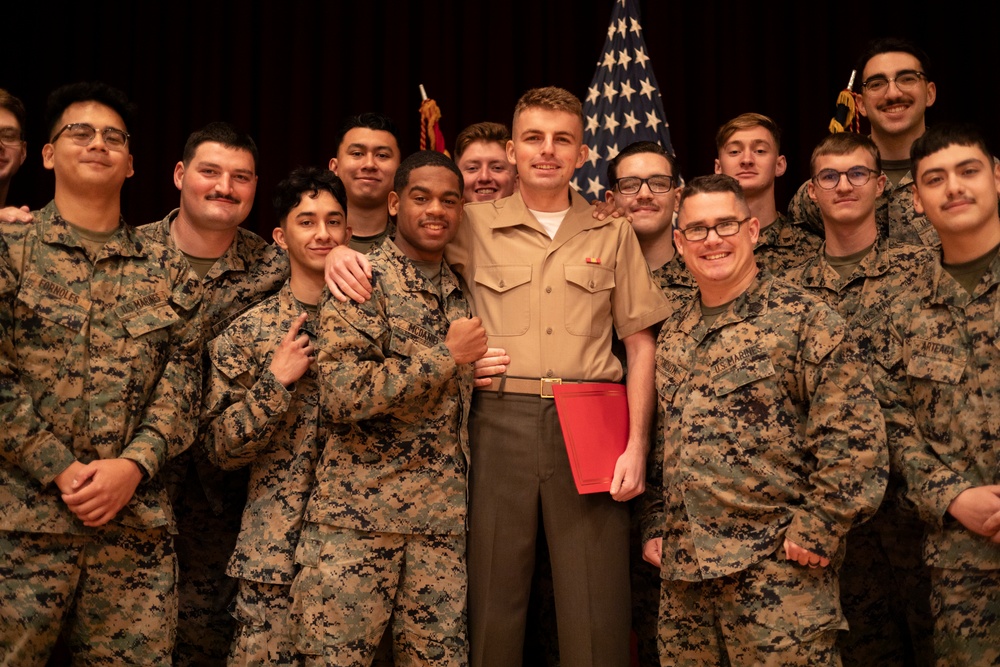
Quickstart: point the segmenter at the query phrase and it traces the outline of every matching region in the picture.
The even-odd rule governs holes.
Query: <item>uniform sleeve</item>
[[[641,541],[643,545],[650,540],[658,537],[662,537],[666,520],[664,509],[663,467],[665,438],[663,430],[664,426],[663,410],[658,407],[654,423],[650,456],[647,458],[646,481],[646,490],[637,498],[637,509],[640,520]]]
[[[196,275],[188,269],[186,263],[179,263],[174,266],[171,306],[180,319],[173,327],[170,343],[171,349],[162,374],[150,399],[143,409],[142,421],[132,440],[122,452],[121,457],[135,461],[150,477],[155,476],[167,460],[180,454],[190,447],[196,437],[199,422],[202,373],[201,360],[202,344],[201,285]]]
[[[362,304],[351,302],[345,304],[328,297],[321,310],[318,363],[323,405],[332,420],[342,423],[362,421],[378,415],[391,415],[405,420],[413,418],[413,400],[445,384],[457,374],[457,366],[443,340],[418,342],[398,321],[396,326],[391,326],[387,292],[393,288],[376,279],[372,298]]]
[[[825,233],[821,213],[817,204],[808,196],[808,181],[805,181],[798,189],[790,201],[787,210],[788,216],[793,224],[800,226],[812,234],[824,239]]]
[[[888,458],[884,419],[866,367],[852,335],[846,332],[846,326],[831,308],[815,309],[813,316],[807,319],[802,333],[800,350],[804,390],[809,400],[809,412],[806,428],[806,455],[816,459],[810,478],[812,490],[795,510],[785,537],[809,550],[828,558],[835,557],[848,530],[874,514],[882,500],[888,478]]]
[[[637,239],[630,225],[626,223],[619,227],[619,239],[615,269],[615,285],[612,300],[612,309],[615,329],[618,337],[622,339],[659,323],[671,315],[672,309],[663,292],[650,273]]]
[[[252,356],[253,341],[239,335],[243,330],[237,324],[211,342],[208,347],[209,364],[203,404],[205,412],[203,423],[207,424],[204,436],[204,444],[210,461],[224,469],[236,469],[250,464],[269,447],[275,428],[281,421],[291,402],[291,394],[274,376],[268,368],[261,368],[259,361]]]
[[[914,505],[922,520],[939,529],[943,527],[948,507],[953,499],[971,485],[962,476],[948,467],[936,454],[928,441],[922,434],[915,416],[915,408],[907,383],[904,358],[902,354],[903,342],[897,325],[891,327],[897,352],[884,362],[877,377],[876,390],[883,405],[892,467],[902,475],[905,481],[906,496]]]
[[[49,426],[38,416],[31,397],[21,382],[14,345],[14,304],[17,297],[18,281],[10,251],[5,239],[8,235],[5,229],[0,237],[0,338],[0,423],[4,424],[0,450],[5,463],[18,466],[31,475],[42,485],[47,485],[76,460],[74,453],[49,430]]]

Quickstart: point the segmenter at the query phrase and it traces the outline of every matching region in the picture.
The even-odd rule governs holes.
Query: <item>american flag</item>
[[[645,140],[659,142],[671,155],[673,151],[658,84],[650,64],[640,22],[637,0],[616,0],[602,53],[584,103],[585,130],[584,142],[589,148],[588,160],[575,174],[572,185],[589,198],[601,198],[610,184],[606,183],[607,162],[616,156],[621,149],[634,142]]]

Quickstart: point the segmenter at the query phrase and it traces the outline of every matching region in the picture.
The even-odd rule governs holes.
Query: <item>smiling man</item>
[[[462,225],[462,176],[452,161],[441,153],[421,150],[400,163],[388,201],[389,211],[397,217],[396,234],[369,254],[374,280],[372,298],[361,304],[330,299],[322,304],[318,341],[322,426],[327,435],[296,559],[301,568],[292,587],[300,650],[307,665],[368,665],[392,616],[392,636],[397,664],[449,667],[467,664],[465,535],[469,460],[468,416],[473,384],[473,362],[486,352],[487,338],[480,319],[473,317],[458,279],[443,260],[445,249]]]
[[[778,213],[775,201],[775,180],[784,174],[786,169],[786,157],[780,154],[780,128],[771,118],[758,113],[745,113],[720,126],[716,136],[717,157],[714,164],[715,173],[731,176],[739,182],[751,212],[760,222],[760,230],[755,251],[756,261],[777,276],[784,276],[787,270],[801,263],[815,252],[820,243],[816,238],[788,221],[784,215]]]
[[[25,109],[23,103],[4,89],[0,89],[0,210],[5,207],[11,180],[25,161],[27,154],[27,144],[24,138]]]
[[[643,500],[645,559],[661,568],[660,659],[662,664],[745,664],[804,665],[837,664],[836,635],[845,626],[838,602],[837,573],[847,531],[855,522],[873,513],[884,492],[887,458],[883,420],[864,365],[842,320],[828,306],[757,268],[753,255],[759,227],[735,178],[716,175],[692,179],[681,195],[675,241],[699,287],[699,296],[664,322],[656,347],[656,383],[663,434],[659,434],[652,464],[663,468]]]
[[[180,205],[161,221],[140,228],[147,236],[182,252],[201,281],[204,289],[203,318],[205,342],[217,336],[242,312],[278,290],[288,277],[288,261],[283,251],[241,226],[253,206],[257,183],[257,148],[252,138],[225,122],[214,122],[188,136],[180,161],[174,166],[173,181],[180,193]],[[247,471],[224,472],[210,462],[202,442],[171,463],[166,473],[180,532],[176,540],[179,566],[179,622],[174,661],[177,666],[224,664],[235,626],[229,607],[235,593],[235,581],[225,577],[226,563],[235,546],[246,497]]]
[[[134,109],[122,92],[101,83],[80,83],[59,88],[50,95],[45,127],[50,139],[42,149],[43,166],[55,174],[55,200],[33,215],[35,222],[0,225],[0,419],[4,425],[0,453],[0,663],[44,666],[62,631],[74,661],[89,665],[170,665],[177,611],[174,517],[161,472],[168,459],[184,451],[194,440],[201,375],[200,285],[180,253],[144,237],[121,219],[120,190],[133,173],[130,129]]]
[[[857,62],[856,69],[861,78],[861,94],[856,96],[858,113],[870,120],[872,140],[878,148],[882,159],[882,168],[887,180],[876,209],[881,234],[905,243],[932,246],[938,245],[938,238],[931,223],[913,207],[910,149],[912,143],[924,133],[926,110],[936,101],[936,87],[930,78],[930,64],[926,53],[911,42],[896,38],[885,38],[872,41]],[[822,217],[815,203],[809,197],[806,182],[801,186],[789,204],[788,215],[795,222],[822,236]]]
[[[329,168],[342,179],[347,192],[350,214],[349,224],[353,231],[350,247],[360,252],[368,253],[379,245],[383,239],[393,237],[394,229],[386,207],[388,195],[393,187],[394,174],[400,162],[399,133],[395,123],[382,113],[367,112],[348,118],[342,125],[337,143],[337,155],[329,161]]]
[[[489,201],[509,196],[513,193],[516,187],[516,168],[507,160],[506,145],[511,137],[509,129],[504,124],[489,122],[472,124],[461,131],[456,139],[454,159],[463,175],[465,187],[464,196],[467,202]]]
[[[1000,214],[998,208],[1000,173],[980,132],[968,126],[941,123],[913,143],[911,154],[915,176],[914,206],[932,222],[942,242],[940,259],[914,283],[910,307],[893,309],[893,324],[902,342],[893,349],[901,373],[887,379],[885,394],[899,398],[887,418],[893,462],[905,475],[907,494],[927,526],[923,555],[931,570],[935,660],[940,665],[996,665],[1000,660],[1000,488],[998,377],[997,314],[1000,304]]]
[[[902,244],[878,234],[875,210],[886,180],[877,147],[868,137],[853,133],[839,133],[826,136],[814,149],[811,161],[812,179],[808,187],[810,198],[817,203],[823,217],[826,240],[819,252],[789,274],[789,281],[800,285],[838,311],[858,337],[862,353],[869,359],[873,381],[889,371],[887,358],[894,347],[887,312],[934,258],[927,247]],[[839,643],[843,665],[885,665],[928,664],[932,653],[929,598],[930,577],[919,556],[923,529],[920,520],[901,497],[905,488],[899,469],[893,468],[884,502],[872,520],[851,531],[840,579],[841,603],[851,631],[840,636]],[[891,402],[890,396],[878,396],[885,406]]]
[[[314,365],[314,339],[318,326],[318,305],[322,292],[325,257],[333,247],[346,243],[351,233],[346,224],[347,197],[340,179],[326,168],[296,169],[277,186],[273,201],[279,224],[274,231],[275,242],[288,252],[292,274],[281,290],[241,316],[207,347],[211,363],[204,401],[207,425],[205,443],[212,461],[226,469],[250,467],[248,497],[237,545],[225,573],[240,581],[233,612],[239,625],[229,655],[229,665],[300,665],[289,619],[290,587],[297,569],[293,560],[321,446],[318,436],[319,388]]]

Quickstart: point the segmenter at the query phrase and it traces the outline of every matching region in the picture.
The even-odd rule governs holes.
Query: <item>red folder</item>
[[[629,430],[629,417],[625,385],[610,383],[554,384],[552,388],[576,488],[580,494],[610,491],[616,461],[626,448]]]

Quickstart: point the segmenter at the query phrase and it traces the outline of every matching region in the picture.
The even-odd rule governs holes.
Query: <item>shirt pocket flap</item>
[[[756,355],[740,361],[736,364],[723,369],[713,376],[712,383],[717,397],[724,396],[742,387],[775,375],[775,370],[770,358],[765,355]]]
[[[88,321],[89,302],[81,303],[70,302],[61,299],[52,294],[32,286],[24,285],[16,298],[39,316],[75,332],[80,332]]]
[[[250,361],[239,347],[237,347],[230,337],[224,334],[211,343],[209,350],[210,360],[215,368],[231,380],[251,371],[252,367]]]
[[[591,293],[612,289],[615,285],[614,271],[605,267],[594,265],[565,265],[564,270],[565,280]]]
[[[907,361],[906,372],[911,377],[954,385],[960,383],[966,364],[966,359],[964,355],[932,356],[916,350]]]
[[[496,292],[505,292],[530,282],[532,266],[528,265],[490,265],[476,268],[474,278],[475,282]]]
[[[166,295],[155,294],[144,297],[136,301],[122,305],[116,308],[116,312],[124,327],[133,338],[138,338],[151,332],[169,327],[180,321],[180,318],[170,306]]]

